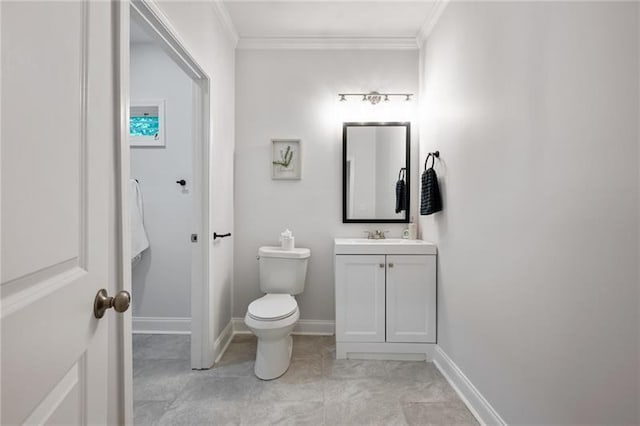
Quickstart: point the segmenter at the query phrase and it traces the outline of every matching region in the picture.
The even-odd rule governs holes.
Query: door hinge
[[[198,242],[198,234],[191,234],[191,238],[190,238],[192,243],[194,243]]]

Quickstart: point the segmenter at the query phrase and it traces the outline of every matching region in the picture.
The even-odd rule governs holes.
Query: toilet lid
[[[273,321],[283,319],[290,316],[297,310],[297,303],[295,298],[288,294],[266,294],[266,295],[251,302],[248,308],[248,315],[256,320]]]

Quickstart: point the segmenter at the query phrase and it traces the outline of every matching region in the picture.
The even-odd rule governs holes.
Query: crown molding
[[[232,43],[235,48],[238,44],[239,36],[229,13],[227,9],[222,0],[211,0],[210,2],[215,14],[220,22],[225,33],[228,37]]]
[[[419,31],[416,38],[416,44],[421,48],[433,30],[443,13],[450,1],[451,0],[435,0],[433,9],[431,11],[424,22]]]
[[[372,37],[241,37],[237,45],[237,49],[248,50],[361,50],[418,50],[419,48],[416,38],[409,37],[376,38]]]

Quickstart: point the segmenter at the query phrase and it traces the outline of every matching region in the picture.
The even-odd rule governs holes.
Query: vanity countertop
[[[336,255],[345,254],[405,254],[428,255],[434,255],[438,252],[436,245],[430,242],[421,240],[413,240],[396,238],[378,239],[354,238],[334,238],[334,251]]]

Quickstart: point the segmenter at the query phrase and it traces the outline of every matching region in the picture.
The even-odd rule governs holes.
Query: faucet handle
[[[374,231],[370,231],[366,230],[368,231],[362,231],[362,232],[367,234],[367,239],[374,239],[376,234],[375,233]]]
[[[386,238],[385,234],[389,232],[388,230],[376,230],[375,233],[375,237],[373,238],[380,239],[384,239]]]

